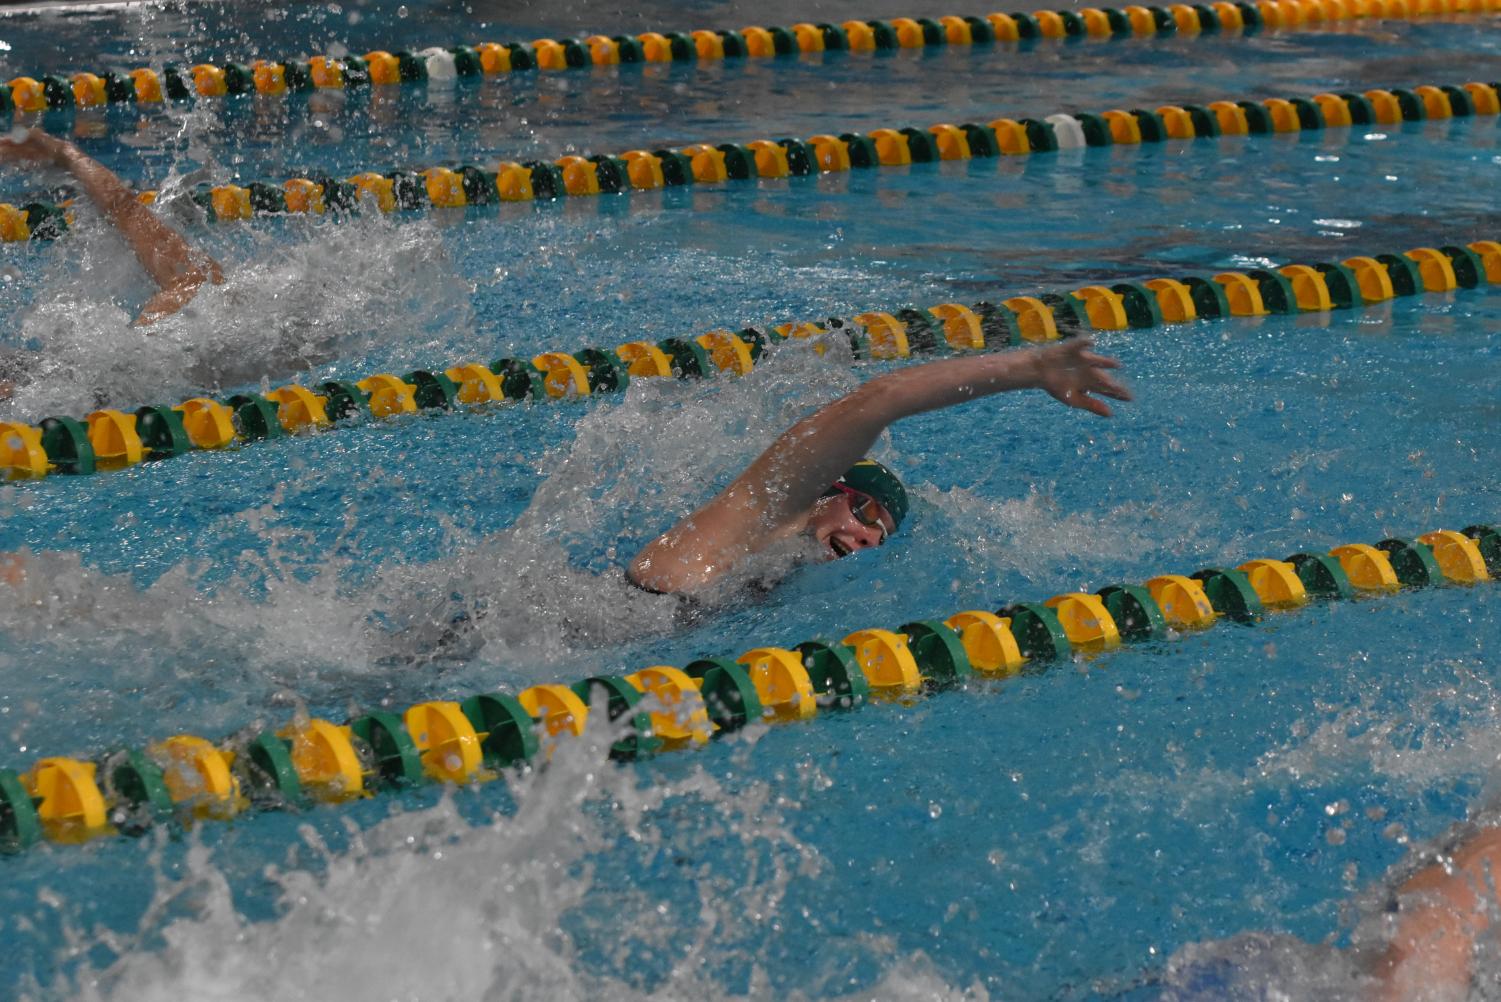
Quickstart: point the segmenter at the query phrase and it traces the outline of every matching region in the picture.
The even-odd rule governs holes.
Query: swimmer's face
[[[824,552],[827,559],[835,559],[865,549],[881,545],[895,529],[894,520],[884,507],[867,496],[858,492],[851,491],[833,494],[819,499],[810,513],[806,528]]]

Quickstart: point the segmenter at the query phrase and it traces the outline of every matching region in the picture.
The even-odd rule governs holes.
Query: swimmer
[[[808,560],[830,560],[878,547],[904,524],[910,509],[906,489],[889,468],[863,457],[884,429],[901,418],[1010,390],[1042,389],[1066,405],[1106,417],[1113,413],[1103,399],[1130,400],[1130,392],[1111,375],[1120,363],[1095,353],[1086,337],[1047,346],[941,360],[884,374],[816,410],[783,433],[720,493],[646,545],[624,570],[602,574],[571,566],[564,550],[547,548],[539,534],[512,526],[477,548],[446,562],[391,566],[370,601],[372,651],[399,663],[465,660],[492,641],[512,650],[544,647],[548,652],[611,644],[627,633],[669,633],[697,622],[721,606],[744,602],[746,591],[763,592],[793,567]],[[42,587],[46,575],[30,573],[38,555],[21,552],[0,560],[0,587]],[[512,569],[497,579],[497,565]]]
[[[120,232],[158,290],[141,307],[134,324],[144,327],[175,313],[190,302],[204,283],[223,284],[223,269],[211,256],[191,246],[182,235],[162,221],[112,172],[71,143],[35,128],[25,131],[17,129],[0,139],[0,163],[33,168],[58,168],[69,172],[98,209]],[[14,393],[13,373],[0,380],[0,400]]]
[[[1132,395],[1111,373],[1121,363],[1093,352],[1089,338],[1077,338],[1046,346],[936,361],[880,375],[847,395],[819,409],[787,430],[721,493],[648,544],[629,565],[626,578],[638,588],[654,593],[689,595],[708,587],[750,556],[779,542],[802,536],[812,539],[824,559],[834,559],[879,546],[898,530],[908,511],[907,494],[899,479],[884,466],[864,457],[882,431],[899,419],[1011,390],[1042,389],[1064,404],[1107,418],[1113,413],[1102,397],[1128,402]]]

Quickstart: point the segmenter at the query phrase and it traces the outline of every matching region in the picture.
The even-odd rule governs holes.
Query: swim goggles
[[[833,488],[850,498],[849,504],[852,514],[862,525],[880,529],[881,535],[878,545],[884,544],[890,534],[881,518],[882,508],[877,500],[843,484],[835,483]]]

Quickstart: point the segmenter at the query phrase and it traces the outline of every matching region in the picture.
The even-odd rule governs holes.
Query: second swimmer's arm
[[[651,543],[633,561],[629,573],[639,584],[663,592],[686,591],[709,583],[746,555],[793,526],[844,471],[864,456],[885,428],[901,418],[1010,390],[1041,387],[1066,404],[1109,417],[1111,409],[1091,393],[1126,400],[1131,395],[1108,374],[1120,364],[1090,351],[1092,343],[1083,337],[1049,347],[943,360],[884,374],[803,419],[778,438],[727,489]]]
[[[58,166],[71,172],[85,192],[124,237],[159,290],[143,307],[136,323],[147,324],[171,314],[187,303],[206,280],[218,284],[224,281],[221,267],[212,257],[192,247],[182,235],[156,217],[115,174],[73,145],[34,128],[21,142],[0,138],[0,159]]]

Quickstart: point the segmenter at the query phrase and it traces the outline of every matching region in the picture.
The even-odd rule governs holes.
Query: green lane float
[[[854,629],[838,641],[817,638],[787,647],[759,645],[735,657],[703,657],[679,667],[658,664],[624,675],[595,675],[570,685],[538,684],[515,694],[482,693],[460,701],[421,702],[399,714],[376,710],[341,723],[302,717],[276,730],[244,731],[216,742],[189,733],[94,758],[49,756],[22,772],[0,768],[0,851],[17,852],[44,840],[73,844],[112,834],[140,835],[154,825],[229,819],[247,812],[335,804],[430,782],[466,785],[492,781],[502,769],[545,761],[559,743],[581,736],[596,707],[622,730],[608,752],[617,761],[639,760],[699,745],[757,722],[775,726],[891,700],[912,700],[980,678],[1007,678],[1028,668],[1211,627],[1225,619],[1245,626],[1316,601],[1341,601],[1419,588],[1475,586],[1501,576],[1501,531],[1480,523],[1460,530],[1440,529],[1409,539],[1339,545],[1322,554],[1298,553],[1282,559],[1265,558],[1080,592],[909,622],[899,627]]]
[[[1044,119],[997,118],[986,123],[938,123],[925,128],[879,128],[868,133],[821,133],[807,139],[755,140],[745,144],[694,144],[680,149],[630,150],[616,155],[564,156],[553,163],[504,161],[487,166],[468,164],[381,173],[369,170],[341,179],[324,176],[199,186],[190,194],[210,222],[229,222],[271,215],[341,213],[368,207],[386,213],[601,195],[674,186],[807,175],[928,162],[1028,155],[1068,148],[1125,145],[1378,124],[1501,113],[1500,83],[1471,82],[1460,87],[1427,85],[1400,91],[1370,90],[1365,95],[1322,93],[1313,97],[1232,102],[1052,115]],[[59,203],[0,204],[0,242],[58,238],[70,225],[72,200]],[[143,203],[155,203],[157,193],[148,189],[137,196]],[[1455,266],[1470,276],[1475,270],[1459,261]],[[1274,296],[1277,312],[1286,296]]]
[[[1048,40],[1111,39],[1142,35],[1250,34],[1262,30],[1279,31],[1359,19],[1403,20],[1501,12],[1501,0],[1263,0],[1231,3],[1222,1],[1211,4],[1058,10],[882,20],[848,20],[839,24],[800,22],[788,27],[748,27],[741,30],[705,30],[537,39],[391,51],[380,49],[340,58],[322,56],[277,60],[257,59],[133,69],[126,72],[75,72],[69,75],[18,76],[0,85],[0,112],[31,114],[63,109],[215,99],[248,94],[279,98],[321,90],[347,90],[478,79],[530,71],[547,72],[636,63],[689,63],[751,58],[772,58],[830,51],[864,52]],[[1445,110],[1453,106],[1414,90],[1404,100],[1424,107],[1432,101]]]
[[[1047,291],[970,304],[942,303],[923,310],[868,311],[855,316],[728,330],[575,351],[544,351],[529,359],[504,357],[487,364],[471,361],[403,374],[377,373],[354,382],[328,381],[311,388],[287,384],[262,395],[245,393],[218,400],[198,396],[174,406],[147,405],[130,412],[103,408],[80,419],[55,415],[38,423],[0,422],[0,476],[17,480],[115,470],[200,451],[323,431],[359,421],[474,408],[496,408],[521,402],[571,399],[625,390],[633,378],[702,378],[749,373],[771,344],[809,342],[822,354],[830,337],[846,341],[855,359],[900,360],[944,353],[994,350],[1097,331],[1139,330],[1206,319],[1336,311],[1426,292],[1443,293],[1501,282],[1501,241],[1478,240],[1462,245],[1414,248],[1406,253],[1351,257],[1343,261],[1288,264],[1280,268],[1088,285],[1067,292]]]

